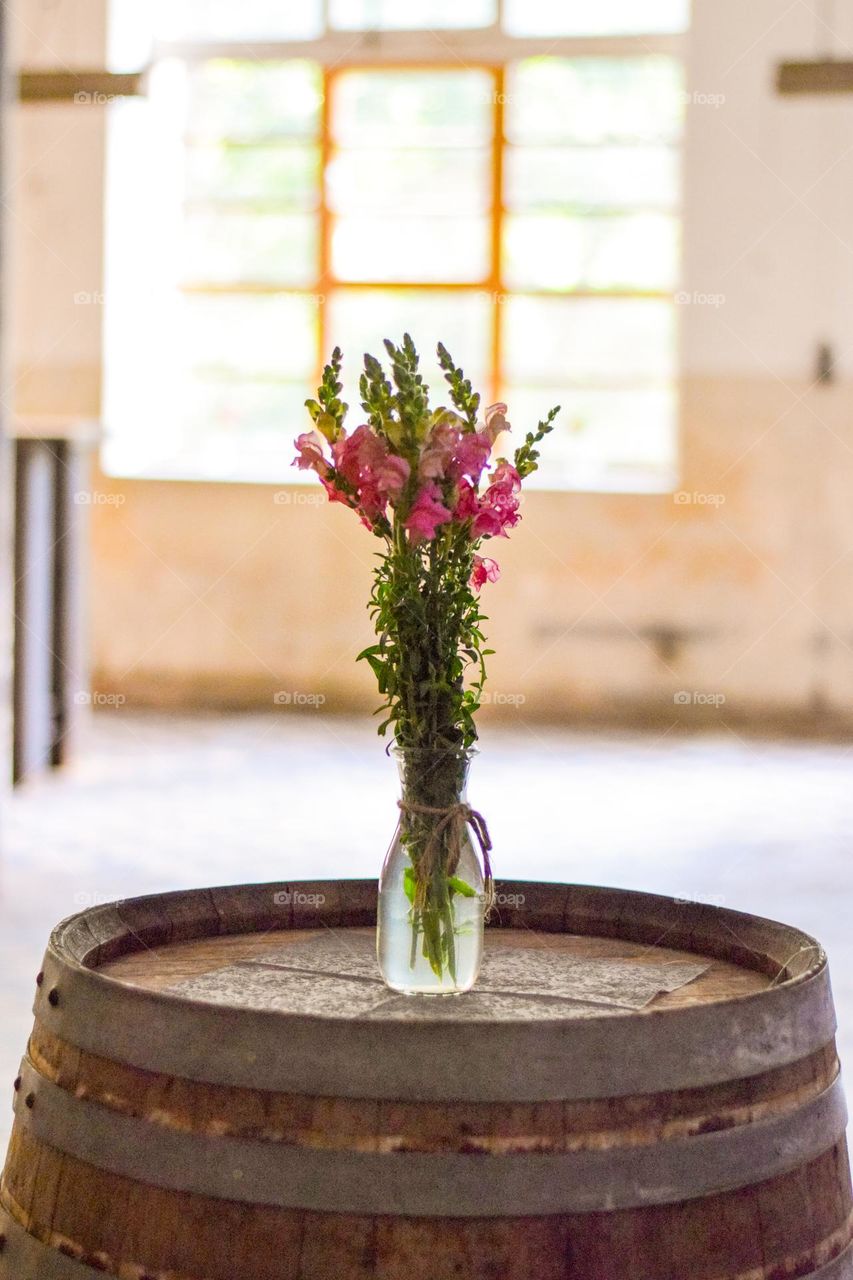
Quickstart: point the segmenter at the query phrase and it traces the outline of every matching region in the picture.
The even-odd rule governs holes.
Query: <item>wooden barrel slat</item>
[[[531,1280],[853,1280],[853,1209],[826,960],[817,942],[786,926],[694,904],[584,886],[500,884],[505,906],[489,940],[489,953],[535,966],[537,954],[564,964],[676,965],[703,958],[708,967],[691,981],[631,1010],[605,1003],[576,1006],[542,988],[535,1017],[525,1018],[520,994],[498,1016],[500,987],[463,1003],[427,1000],[425,1015],[372,996],[362,1011],[289,1012],[231,999],[227,980],[214,1004],[192,985],[221,972],[232,982],[305,985],[303,962],[289,949],[340,936],[351,949],[375,919],[375,882],[360,881],[223,888],[134,900],[89,910],[58,927],[51,940],[35,1002],[36,1019],[16,1097],[16,1122],[0,1189],[0,1280],[82,1280],[104,1274],[130,1280]]]

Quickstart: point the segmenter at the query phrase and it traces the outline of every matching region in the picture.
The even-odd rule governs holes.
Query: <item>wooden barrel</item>
[[[853,1277],[850,1180],[826,958],[816,942],[792,928],[709,906],[614,890],[509,882],[498,885],[499,914],[489,931],[481,985],[466,997],[407,999],[383,988],[373,954],[376,884],[357,881],[241,887],[149,897],[87,910],[59,926],[52,936],[36,992],[35,1025],[15,1091],[16,1121],[0,1192],[1,1280],[85,1280],[106,1274],[132,1280],[572,1280],[840,1280]]]

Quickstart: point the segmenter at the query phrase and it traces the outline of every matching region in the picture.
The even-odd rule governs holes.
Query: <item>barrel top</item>
[[[274,931],[260,936],[246,933],[170,944],[154,951],[135,952],[106,963],[100,971],[115,980],[144,988],[226,1006],[343,1019],[446,1021],[568,1020],[703,1003],[766,989],[771,979],[752,970],[680,950],[615,939],[496,928],[487,932],[483,962],[476,988],[462,999],[415,999],[389,991],[383,982],[376,959],[375,929],[345,927],[319,930]]]
[[[515,882],[498,884],[499,914],[489,931],[481,979],[474,991],[458,998],[407,998],[385,989],[374,955],[375,881],[339,881],[245,886],[157,895],[89,909],[60,924],[52,935],[35,1004],[38,1021],[79,1047],[138,1066],[220,1083],[356,1096],[519,1097],[602,1096],[719,1081],[795,1060],[827,1042],[835,1028],[825,957],[815,940],[788,926],[704,904],[587,886]],[[443,1053],[449,1060],[443,1085],[435,1068]]]

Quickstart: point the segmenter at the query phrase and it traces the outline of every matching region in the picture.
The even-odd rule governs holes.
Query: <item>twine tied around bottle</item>
[[[443,833],[448,832],[449,857],[447,867],[448,875],[454,875],[461,857],[466,825],[471,827],[479,845],[483,865],[485,909],[487,916],[494,902],[494,884],[489,854],[493,846],[484,816],[462,800],[445,808],[420,804],[410,800],[400,799],[397,805],[406,816],[412,814],[437,817],[425,849],[418,861],[415,905],[422,909],[425,903],[427,885],[436,867]]]

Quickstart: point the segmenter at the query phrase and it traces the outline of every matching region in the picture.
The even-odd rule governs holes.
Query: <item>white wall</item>
[[[820,23],[811,4],[781,5],[778,0],[695,0],[689,58],[689,88],[694,95],[725,99],[720,106],[695,102],[688,110],[684,223],[684,282],[686,290],[725,295],[723,306],[691,306],[684,316],[684,369],[690,374],[811,379],[815,365],[817,343],[830,341],[838,357],[840,375],[851,377],[853,366],[853,96],[781,97],[774,87],[778,62],[822,55],[828,43],[840,57],[853,57],[853,7],[837,5],[834,37]]]

